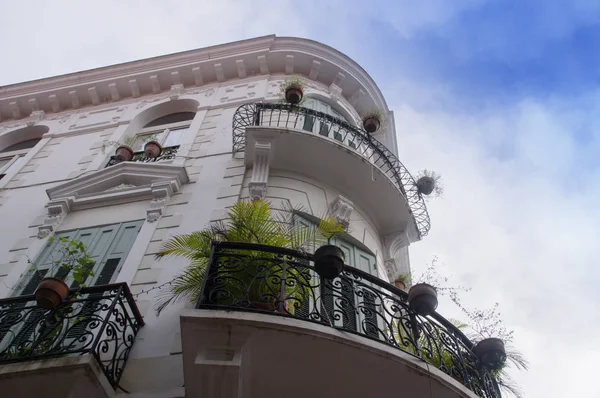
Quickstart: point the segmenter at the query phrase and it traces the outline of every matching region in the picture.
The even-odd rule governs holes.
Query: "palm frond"
[[[179,301],[197,302],[200,293],[200,289],[203,283],[207,264],[207,260],[204,258],[204,262],[198,261],[188,267],[174,279],[170,285],[168,290],[161,290],[156,301],[155,309],[158,316],[166,306]]]

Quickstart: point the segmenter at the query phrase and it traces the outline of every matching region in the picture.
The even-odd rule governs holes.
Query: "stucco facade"
[[[171,280],[187,263],[182,260],[157,261],[154,256],[169,237],[201,229],[211,222],[225,217],[228,208],[241,199],[265,198],[276,208],[290,204],[315,217],[335,210],[349,219],[349,234],[377,259],[370,273],[387,282],[396,274],[410,272],[408,246],[423,237],[406,199],[379,167],[353,153],[351,148],[324,137],[276,137],[257,131],[246,137],[246,150],[233,153],[232,121],[241,104],[279,101],[281,82],[290,75],[300,74],[307,82],[305,96],[320,101],[345,118],[347,122],[361,128],[361,113],[376,106],[384,111],[386,124],[372,136],[394,154],[398,154],[393,115],[376,85],[359,65],[334,49],[310,40],[269,36],[0,88],[0,151],[23,140],[40,138],[39,142],[23,153],[17,164],[6,168],[0,187],[0,297],[11,297],[28,265],[42,251],[49,236],[65,231],[143,220],[127,256],[110,282],[127,282],[146,325],[139,332],[119,386],[114,394],[133,397],[182,397],[191,381],[185,380],[180,318],[181,310],[191,311],[191,304],[176,303],[157,316],[153,309],[158,287]],[[115,151],[111,143],[139,133],[148,123],[163,116],[183,112],[195,112],[179,142],[176,155],[160,162],[119,164],[106,167]],[[331,168],[344,164],[344,171],[308,173],[289,156],[277,158],[288,145],[309,160],[325,145],[331,150]],[[385,199],[376,199],[381,189],[387,190]],[[222,391],[213,395],[205,391],[204,396],[227,396]],[[398,208],[380,208],[391,203],[399,203]],[[462,387],[453,386],[452,390],[465,394]],[[278,131],[290,128],[280,125]]]

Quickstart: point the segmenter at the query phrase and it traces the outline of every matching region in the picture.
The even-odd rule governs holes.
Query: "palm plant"
[[[167,290],[162,292],[155,308],[158,314],[169,304],[179,301],[197,302],[204,279],[213,242],[237,242],[252,243],[287,248],[305,252],[326,242],[335,235],[344,231],[343,225],[332,216],[323,216],[320,223],[316,228],[297,225],[294,220],[297,209],[290,208],[274,211],[267,201],[258,200],[256,201],[239,201],[231,207],[226,220],[212,223],[203,230],[176,236],[165,243],[157,255],[157,259],[165,257],[183,257],[190,261],[189,265],[172,281]],[[267,254],[263,252],[244,251],[245,264],[263,268]],[[237,254],[235,250],[228,250],[233,255]]]

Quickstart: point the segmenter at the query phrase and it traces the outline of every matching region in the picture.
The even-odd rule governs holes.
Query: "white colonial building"
[[[408,308],[406,294],[390,283],[396,275],[410,272],[408,247],[428,234],[429,220],[423,199],[414,179],[398,159],[394,116],[374,81],[358,64],[333,48],[305,39],[267,36],[253,39],[2,87],[0,91],[0,223],[0,389],[5,397],[334,397],[449,397],[495,396],[472,356],[470,343],[437,313],[422,316]],[[346,271],[325,288],[326,281],[293,312],[286,309],[255,311],[227,308],[201,300],[196,304],[176,303],[157,315],[153,308],[159,293],[187,264],[184,260],[155,260],[155,255],[169,237],[199,230],[227,216],[227,210],[238,200],[266,199],[275,208],[290,205],[298,209],[301,222],[314,223],[327,212],[350,226],[337,242],[346,255]],[[51,255],[57,244],[50,236],[81,240],[89,249],[97,265],[81,293],[68,298],[61,311],[39,308],[32,297],[42,277],[26,278],[33,260],[44,273],[52,269]],[[305,81],[304,102],[297,108],[281,102],[280,83],[295,74]],[[371,107],[383,110],[384,124],[373,135],[364,131],[361,115]],[[114,143],[128,142],[136,153],[131,161],[117,161]],[[150,136],[163,147],[160,156],[151,159],[143,153],[143,144]],[[311,269],[312,255],[297,255]],[[216,265],[221,248],[216,247],[213,260]],[[319,285],[319,277],[310,270],[314,283]]]

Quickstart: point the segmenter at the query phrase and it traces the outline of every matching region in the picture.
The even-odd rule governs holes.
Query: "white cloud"
[[[441,112],[419,113],[403,102],[395,106],[395,118],[398,124],[400,156],[411,169],[430,168],[442,172],[445,189],[444,197],[431,202],[429,206],[432,223],[431,235],[411,247],[413,269],[420,269],[436,253],[456,276],[458,283],[472,285],[473,291],[464,295],[464,301],[472,306],[489,307],[498,300],[507,325],[516,330],[516,344],[530,360],[532,371],[514,375],[525,388],[527,397],[597,396],[590,383],[562,383],[561,380],[590,380],[593,376],[593,367],[586,368],[577,361],[593,357],[596,328],[600,320],[595,304],[600,298],[596,288],[600,280],[600,273],[597,269],[597,240],[600,235],[600,211],[596,199],[600,193],[598,164],[579,165],[578,156],[586,147],[573,136],[571,126],[572,110],[589,108],[593,95],[562,102],[556,99],[545,102],[525,100],[507,109],[494,110],[483,115],[454,115]],[[577,378],[569,379],[561,370],[577,362]],[[591,142],[597,142],[600,135],[600,121],[590,126]],[[444,315],[461,317],[448,301],[440,310]],[[501,141],[510,149],[500,156],[496,150]],[[583,177],[586,182],[574,189],[572,181]]]

